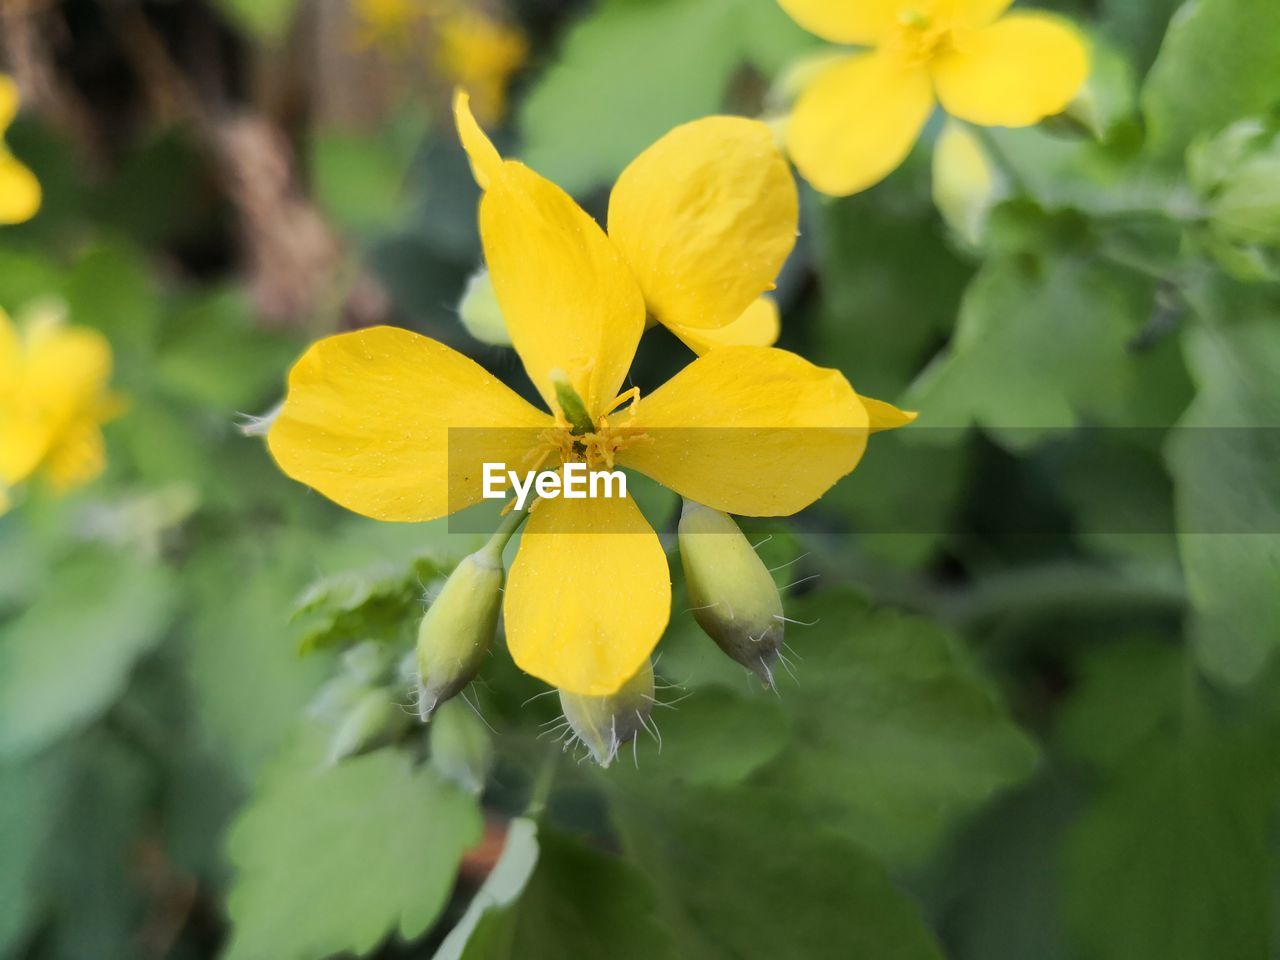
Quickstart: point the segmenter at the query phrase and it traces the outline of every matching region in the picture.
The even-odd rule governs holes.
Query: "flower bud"
[[[372,746],[392,740],[404,730],[408,718],[390,689],[382,686],[366,688],[354,701],[336,726],[330,741],[326,761],[331,765],[363,751]]]
[[[459,316],[463,325],[470,335],[483,343],[494,346],[510,346],[512,342],[488,271],[482,268],[470,277],[458,307]]]
[[[608,767],[616,756],[621,746],[632,740],[644,729],[653,706],[655,692],[654,675],[651,662],[646,660],[641,669],[614,694],[601,697],[579,695],[560,690],[560,701],[564,716],[576,738],[586,745],[594,760],[602,767]]]
[[[773,687],[773,666],[778,658],[785,631],[780,594],[772,576],[737,525],[728,515],[685,499],[678,530],[679,547],[692,611],[696,621],[727,655],[756,674],[765,686]]]
[[[482,791],[493,763],[494,756],[492,736],[480,717],[464,703],[454,700],[441,706],[433,718],[430,740],[430,766],[444,777],[470,793],[478,794]]]
[[[937,208],[950,228],[972,247],[980,245],[985,234],[989,214],[993,206],[1000,198],[1003,186],[995,167],[980,141],[968,128],[954,120],[948,120],[937,140],[933,157],[933,197]]]
[[[419,628],[416,654],[418,673],[418,707],[421,718],[427,721],[438,706],[456,695],[475,677],[483,663],[495,635],[505,578],[500,549],[491,544],[461,560],[423,617]]]

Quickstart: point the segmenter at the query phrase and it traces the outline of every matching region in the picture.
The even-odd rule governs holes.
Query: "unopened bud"
[[[949,120],[938,137],[933,154],[933,195],[936,207],[952,230],[966,242],[974,246],[980,245],[985,234],[990,212],[1003,193],[1003,183],[986,150],[973,132],[957,121]]]
[[[653,706],[655,693],[654,676],[651,662],[646,660],[641,669],[614,694],[602,697],[579,695],[560,690],[560,701],[564,716],[577,739],[587,746],[594,760],[602,767],[609,767],[622,745],[635,739],[639,732],[645,729]]]
[[[493,763],[493,745],[491,733],[479,716],[467,704],[454,700],[441,706],[433,717],[430,740],[430,765],[444,777],[471,793],[477,794],[482,791]]]
[[[691,606],[696,621],[727,655],[756,674],[764,685],[773,687],[773,668],[784,640],[785,626],[780,595],[772,576],[737,525],[728,515],[685,499],[678,530],[679,547]]]
[[[464,327],[474,338],[486,344],[496,346],[510,346],[512,342],[488,270],[481,268],[470,278],[458,307],[459,316]]]
[[[328,764],[335,764],[344,758],[357,754],[373,746],[392,740],[404,730],[408,718],[389,688],[380,686],[366,688],[341,718],[331,737],[327,757]]]
[[[500,549],[490,544],[460,561],[423,617],[419,628],[416,654],[418,673],[418,707],[421,718],[427,720],[439,705],[457,695],[478,673],[487,655],[495,635],[505,578]]]

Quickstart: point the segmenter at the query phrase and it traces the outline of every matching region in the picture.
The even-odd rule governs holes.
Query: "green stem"
[[[529,802],[526,811],[526,816],[536,820],[544,812],[554,783],[555,775],[562,750],[554,742],[549,747],[539,768],[534,781]]]
[[[481,550],[496,565],[500,565],[502,555],[508,543],[529,515],[529,507],[519,510],[514,510],[506,516]]]

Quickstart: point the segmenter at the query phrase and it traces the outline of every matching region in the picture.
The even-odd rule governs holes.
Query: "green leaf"
[[[771,71],[814,42],[773,4],[750,0],[608,0],[571,30],[556,61],[548,69],[524,103],[520,126],[525,138],[524,160],[572,193],[612,180],[638,153],[677,124],[719,112],[735,69],[750,60]]]
[[[519,900],[539,861],[538,823],[534,820],[521,817],[512,820],[508,825],[502,853],[494,867],[473,897],[465,913],[442,943],[432,960],[478,960],[485,957],[509,955]]]
[[[648,875],[660,899],[660,914],[669,924],[678,944],[677,956],[719,960],[760,957],[845,960],[852,956],[881,960],[934,960],[941,956],[911,901],[892,886],[879,864],[859,846],[832,833],[784,794],[768,797],[749,790],[721,791],[684,789],[614,794],[615,813],[629,853]]]
[[[377,136],[333,130],[315,132],[310,145],[311,171],[317,198],[327,213],[345,229],[358,233],[391,227],[407,207],[406,182],[409,165],[424,133],[423,124],[415,118],[406,116],[397,119]]]
[[[593,848],[553,830],[537,829],[531,820],[517,819],[511,823],[502,858],[458,925],[435,955],[434,960],[557,960],[569,957],[608,957],[612,960],[675,960],[668,933],[651,916],[655,893],[629,862]]]
[[[1103,960],[1204,960],[1228,956],[1235,960],[1264,960],[1272,955],[1270,906],[1272,878],[1268,822],[1275,796],[1276,771],[1270,741],[1262,737],[1244,739],[1226,731],[1193,726],[1176,739],[1166,739],[1130,757],[1070,831],[1066,840],[1064,873],[1067,912],[1078,941],[1087,956]]]
[[[1235,327],[1199,327],[1186,338],[1187,359],[1200,392],[1171,440],[1167,455],[1175,479],[1180,548],[1195,614],[1192,632],[1195,653],[1202,667],[1216,678],[1240,684],[1255,678],[1280,644],[1280,489],[1275,465],[1280,462],[1280,337],[1273,314],[1263,309],[1258,317]]]
[[[474,799],[398,751],[383,750],[319,770],[295,763],[271,777],[230,830],[227,849],[238,874],[227,901],[233,929],[227,960],[306,960],[345,952],[368,953],[394,931],[408,941],[421,936],[437,918],[447,902],[463,852],[481,838],[482,821]]]
[[[0,956],[9,956],[26,932],[33,918],[37,904],[34,884],[43,849],[53,825],[53,785],[46,766],[34,764],[0,764],[0,862],[5,866],[0,872]]]
[[[966,293],[953,342],[916,384],[904,403],[920,412],[920,426],[961,427],[973,422],[986,428],[1006,445],[1017,449],[1036,442],[1054,430],[1088,422],[1129,426],[1164,425],[1180,414],[1189,390],[1175,344],[1169,340],[1148,351],[1130,350],[1130,344],[1147,322],[1154,304],[1149,283],[1089,259],[1052,254],[1041,262],[1013,256],[988,262]]]
[[[409,565],[382,564],[359,571],[347,571],[326,577],[312,584],[295,604],[294,619],[301,623],[300,648],[302,653],[374,639],[390,642],[406,637],[415,629],[425,609],[425,585],[445,573],[433,556],[421,556]]]
[[[795,745],[756,779],[792,797],[794,806],[891,859],[913,860],[926,853],[950,822],[978,807],[996,792],[1028,777],[1036,763],[1036,748],[1011,721],[987,688],[961,660],[952,637],[932,622],[887,611],[874,611],[852,596],[830,593],[794,604],[787,614],[798,621],[817,622],[812,628],[788,627],[789,641],[797,652],[800,688],[784,701],[795,722]]]
[[[33,753],[92,721],[121,694],[136,661],[162,638],[173,608],[174,584],[165,569],[128,554],[86,549],[56,568],[33,604],[20,615],[0,626],[0,755],[19,756]]]
[[[1158,57],[1148,77],[1142,99],[1148,126],[1151,153],[1173,165],[1181,165],[1185,150],[1199,134],[1216,132],[1241,116],[1265,112],[1280,99],[1275,73],[1280,57],[1280,6],[1272,0],[1198,0],[1185,4],[1175,16]]]
[[[265,538],[250,538],[203,551],[188,567],[194,602],[187,630],[187,676],[194,712],[206,735],[245,782],[252,782],[264,764],[278,751],[296,725],[301,712],[327,674],[330,666],[321,658],[301,662],[289,631],[288,613],[299,591],[314,570],[318,544],[299,538],[279,535]]]
[[[772,695],[743,696],[719,687],[704,687],[687,694],[673,697],[672,709],[662,709],[662,696],[651,717],[651,725],[658,729],[662,742],[659,750],[650,741],[640,749],[634,770],[623,763],[620,776],[637,783],[668,780],[676,783],[727,787],[742,782],[781,753],[789,740],[789,719]],[[713,642],[705,636],[701,638],[710,647]],[[717,648],[713,653],[728,660]]]

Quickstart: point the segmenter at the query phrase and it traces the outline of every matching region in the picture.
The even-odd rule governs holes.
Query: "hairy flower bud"
[[[620,747],[635,738],[646,726],[655,698],[654,675],[651,662],[647,660],[641,669],[614,694],[601,697],[579,695],[560,690],[560,701],[564,716],[577,739],[587,746],[594,760],[602,767],[608,767],[616,756]]]
[[[512,342],[488,271],[482,268],[470,278],[458,307],[459,317],[466,330],[475,338],[485,344],[496,346],[511,346]]]
[[[778,658],[785,631],[780,594],[772,576],[737,525],[728,515],[685,499],[678,530],[679,546],[692,610],[696,621],[727,655],[756,674],[765,686],[773,686],[773,667]]]
[[[392,740],[405,729],[408,718],[390,689],[383,686],[365,688],[340,719],[330,739],[327,760],[328,764],[335,764],[346,757],[355,755],[371,747]]]
[[[458,700],[441,705],[432,721],[430,741],[430,766],[444,777],[471,793],[478,794],[482,791],[494,760],[493,737],[479,715],[466,704]]]
[[[495,635],[505,578],[500,548],[490,544],[460,561],[423,617],[419,628],[416,655],[418,671],[419,716],[426,721],[438,706],[456,695],[475,677],[483,663]]]

